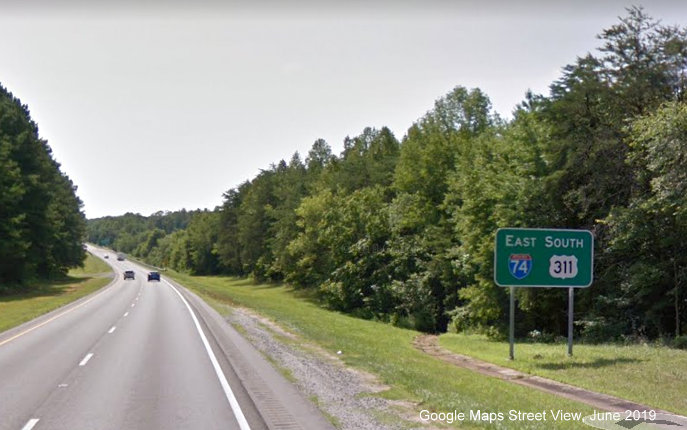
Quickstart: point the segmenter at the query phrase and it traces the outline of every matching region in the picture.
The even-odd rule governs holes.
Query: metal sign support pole
[[[573,352],[573,318],[574,296],[574,287],[569,287],[569,304],[568,327],[568,356],[572,358]]]
[[[514,319],[515,321],[514,315],[515,311],[514,306],[514,288],[512,285],[510,288],[510,321],[509,334],[510,344],[509,359],[514,361]]]

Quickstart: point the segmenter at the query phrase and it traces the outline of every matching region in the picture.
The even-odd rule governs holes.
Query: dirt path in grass
[[[600,410],[615,412],[622,412],[629,410],[647,411],[652,410],[662,413],[668,414],[672,413],[616,397],[584,389],[541,377],[535,376],[512,369],[503,367],[449,351],[439,346],[437,335],[420,335],[415,338],[413,343],[414,347],[430,355],[452,364],[487,375],[563,397],[589,405]]]
[[[307,398],[314,399],[319,408],[327,414],[338,428],[346,430],[402,430],[415,429],[431,430],[430,426],[425,425],[416,418],[416,405],[384,399],[374,395],[389,388],[381,385],[373,375],[345,366],[340,357],[313,344],[306,342],[299,336],[275,324],[271,321],[247,309],[231,307],[226,320],[235,327],[291,380]]]

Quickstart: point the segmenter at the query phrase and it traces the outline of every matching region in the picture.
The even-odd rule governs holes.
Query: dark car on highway
[[[135,279],[135,274],[133,270],[129,270],[125,271],[123,276],[125,280],[128,279]]]
[[[152,271],[154,272],[149,272],[148,277],[148,281],[150,281],[155,280],[160,281],[160,273],[158,272]]]

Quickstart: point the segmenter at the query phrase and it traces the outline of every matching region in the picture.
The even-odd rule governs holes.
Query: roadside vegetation
[[[464,412],[475,411],[507,413],[511,409],[527,412],[539,412],[548,409],[582,413],[582,417],[592,413],[591,407],[485,376],[444,363],[417,350],[412,345],[412,341],[420,332],[392,326],[388,324],[356,318],[342,313],[325,310],[312,301],[306,292],[272,284],[255,284],[249,280],[223,277],[197,277],[173,272],[169,275],[197,293],[221,312],[229,312],[222,304],[230,304],[250,308],[295,334],[307,342],[313,342],[333,354],[342,351],[338,356],[347,364],[377,375],[381,383],[389,386],[389,390],[379,394],[387,398],[414,402],[410,418],[417,419],[422,409],[439,412]],[[451,425],[455,428],[505,428],[509,429],[528,428],[580,428],[581,422],[525,422],[506,420],[490,425],[469,420]]]
[[[112,279],[112,272],[110,267],[99,259],[88,254],[83,267],[71,270],[68,274],[61,279],[53,281],[32,284],[27,292],[18,293],[9,295],[0,296],[0,333],[28,321],[87,295],[108,284]]]
[[[676,350],[655,344],[636,344],[574,345],[573,357],[567,357],[567,345],[565,341],[555,343],[523,342],[515,343],[515,361],[508,360],[509,342],[491,340],[482,335],[451,334],[440,335],[439,344],[445,349],[492,363],[595,391],[612,395],[687,416],[687,351]]]
[[[298,153],[261,171],[257,176],[224,193],[222,205],[211,211],[159,213],[149,218],[131,214],[88,221],[89,241],[138,256],[154,265],[200,275],[250,276],[261,282],[285,282],[299,290],[313,292],[327,308],[424,332],[467,331],[502,337],[508,326],[508,292],[493,283],[494,234],[498,227],[539,227],[588,229],[595,235],[594,284],[575,294],[576,337],[591,342],[673,339],[676,346],[687,341],[687,212],[687,107],[684,100],[687,84],[687,29],[658,23],[641,8],[633,7],[614,25],[599,33],[600,48],[567,64],[546,95],[527,93],[508,121],[493,113],[488,96],[480,90],[458,86],[443,96],[398,139],[388,128],[365,128],[360,135],[344,139],[342,153],[335,155],[327,142],[318,139],[303,159]],[[537,329],[547,336],[565,335],[567,294],[563,289],[523,288],[517,290],[518,337]]]
[[[81,209],[82,203],[75,193],[76,187],[54,159],[48,143],[39,136],[37,126],[30,117],[29,108],[0,84],[0,295],[11,293],[21,293],[31,290],[37,280],[58,279],[71,268],[77,267],[83,262],[85,255],[82,245],[86,229],[86,221]]]

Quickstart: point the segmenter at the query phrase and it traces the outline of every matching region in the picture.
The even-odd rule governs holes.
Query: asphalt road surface
[[[193,294],[163,276],[160,282],[147,282],[148,270],[129,261],[116,261],[114,253],[91,247],[96,256],[111,255],[107,261],[115,269],[115,278],[109,286],[87,297],[0,335],[0,429],[33,430],[214,429],[330,429],[332,425],[243,338],[237,333],[213,310]],[[123,270],[135,270],[135,280],[123,280]]]

